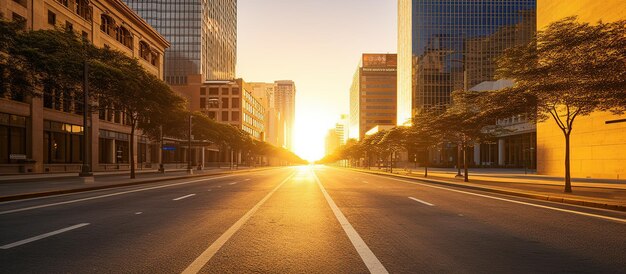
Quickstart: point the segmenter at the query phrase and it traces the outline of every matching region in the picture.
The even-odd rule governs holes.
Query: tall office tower
[[[202,80],[235,80],[237,25],[237,0],[123,0],[133,9],[171,42],[171,47],[165,52],[165,81],[171,85],[185,85],[189,83],[189,75],[202,75]]]
[[[470,88],[482,82],[493,80],[495,68],[494,59],[509,47],[529,42],[536,30],[536,0],[487,0],[483,1],[467,0],[399,0],[398,5],[398,124],[406,124],[415,114],[424,110],[445,108],[450,102],[450,95],[452,91]]]
[[[276,86],[275,93],[275,101],[277,109],[279,110],[283,118],[284,123],[283,127],[284,137],[284,147],[290,150],[293,150],[293,134],[295,127],[295,103],[296,87],[294,82],[289,80],[284,80],[280,81],[275,81]]]
[[[395,125],[396,124],[397,60],[397,54],[363,54],[362,59],[354,77],[350,92],[350,126],[349,130],[350,138],[362,139],[367,131],[377,126]]]

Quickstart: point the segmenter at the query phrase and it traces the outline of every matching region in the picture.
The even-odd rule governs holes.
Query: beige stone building
[[[243,130],[251,135],[255,139],[261,141],[265,141],[266,131],[265,118],[266,120],[266,104],[263,99],[258,98],[249,90],[249,86],[241,79],[218,81],[203,81],[202,75],[189,75],[187,85],[176,86],[172,86],[173,90],[184,96],[188,99],[189,107],[190,111],[198,111],[202,112],[212,119],[220,123],[229,124]],[[229,151],[220,151],[219,147],[213,145],[205,149],[207,154],[204,158],[206,162],[212,163],[230,161],[232,156]],[[241,161],[241,155],[235,155],[237,163]]]
[[[40,98],[0,98],[0,173],[78,172],[82,163],[82,143],[84,139],[82,116],[74,98],[60,98],[54,94],[45,94]],[[120,0],[0,0],[0,12],[6,20],[24,20],[26,28],[32,30],[59,28],[70,29],[99,47],[106,47],[117,50],[137,59],[145,69],[163,79],[163,53],[170,43]],[[129,139],[130,127],[125,124],[125,118],[121,112],[107,111],[92,115],[89,120],[91,126],[87,132],[91,146],[91,162],[93,171],[129,169]],[[160,147],[139,134],[136,147],[138,168],[155,168],[160,160]]]
[[[588,116],[577,117],[573,127],[571,138],[571,171],[572,177],[590,178],[626,179],[626,115],[619,116],[604,112],[598,112]],[[593,23],[600,20],[608,22],[626,18],[626,1],[620,0],[608,0],[604,1],[586,0],[567,1],[555,0],[538,0],[538,29],[544,28],[550,23],[568,16],[577,15],[579,20]],[[563,176],[564,172],[564,136],[553,120],[548,120],[537,125],[537,158],[539,174]]]

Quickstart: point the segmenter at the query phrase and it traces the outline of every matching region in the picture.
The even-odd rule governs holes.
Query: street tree
[[[460,156],[463,162],[464,176],[464,181],[469,182],[469,176],[467,151],[471,144],[483,141],[490,140],[500,133],[502,129],[498,126],[495,117],[490,116],[491,112],[485,111],[480,107],[480,103],[489,93],[484,92],[456,91],[452,93],[452,104],[446,107],[445,111],[428,113],[423,116],[420,124],[427,128],[433,136],[440,136],[443,142],[449,142],[458,144],[460,148]]]
[[[145,70],[136,59],[125,56],[123,53],[109,50],[103,50],[98,61],[98,68],[103,72],[96,81],[107,87],[96,94],[99,108],[105,108],[123,113],[126,122],[130,127],[130,178],[135,179],[135,168],[136,156],[134,144],[137,129],[150,133],[156,132],[163,126],[162,119],[173,113],[184,112],[184,99],[173,92],[164,82]]]
[[[622,114],[626,106],[626,19],[610,23],[600,22],[593,24],[580,22],[574,17],[568,17],[551,24],[544,30],[538,32],[536,38],[529,44],[508,49],[497,61],[498,68],[496,73],[498,78],[515,80],[515,86],[499,91],[494,91],[488,101],[490,107],[501,110],[510,109],[508,115],[522,114],[532,120],[540,122],[552,119],[563,134],[565,143],[565,181],[564,192],[572,192],[570,164],[570,137],[577,118],[598,111],[610,111]]]
[[[426,154],[424,165],[424,177],[428,177],[428,170],[430,163],[429,150],[434,148],[438,145],[442,143],[443,136],[439,135],[439,132],[432,128],[430,121],[434,118],[435,114],[434,112],[423,112],[413,117],[413,122],[411,127],[407,128],[406,133],[406,138],[407,146],[412,148],[415,150],[423,150]]]

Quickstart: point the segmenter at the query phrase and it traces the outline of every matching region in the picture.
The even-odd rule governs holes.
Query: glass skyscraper
[[[506,48],[529,42],[536,30],[536,0],[398,0],[398,124],[403,124],[409,121],[413,115],[425,110],[445,108],[450,102],[450,95],[452,91],[470,88],[484,81],[494,80],[495,60]]]
[[[237,22],[237,0],[123,0],[128,5],[170,41],[171,46],[166,52],[164,58],[164,70],[166,82],[173,85],[187,85],[189,75],[201,75],[206,80],[231,80],[235,78]]]

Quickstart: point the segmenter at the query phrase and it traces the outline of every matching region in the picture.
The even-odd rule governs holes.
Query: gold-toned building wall
[[[626,179],[626,121],[620,122],[618,121],[626,119],[626,115],[619,116],[604,112],[599,112],[588,116],[578,117],[573,126],[573,131],[571,137],[571,171],[573,177],[591,178]],[[556,21],[568,16],[577,15],[579,20],[593,23],[600,20],[608,22],[626,18],[626,0],[607,0],[603,1],[591,0],[577,0],[573,1],[553,0],[538,0],[538,28],[543,29],[552,22]],[[553,120],[548,120],[537,125],[537,140],[538,144],[537,157],[539,174],[562,176],[564,172],[564,136]]]

